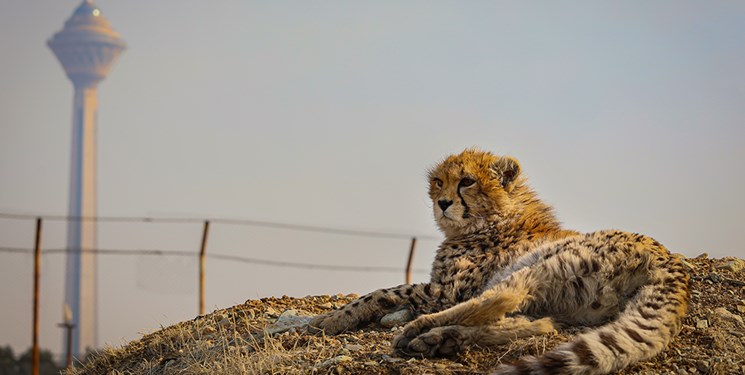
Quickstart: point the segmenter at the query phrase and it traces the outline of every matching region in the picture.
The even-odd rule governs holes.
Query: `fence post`
[[[204,226],[202,239],[199,257],[199,314],[204,316],[205,310],[205,255],[210,223],[208,219],[204,222]]]
[[[416,241],[417,241],[416,237],[412,237],[411,241],[410,250],[406,267],[405,276],[405,283],[410,285],[411,281],[411,268],[414,255],[415,251]]]
[[[42,219],[37,216],[36,223],[36,232],[35,239],[34,256],[33,307],[33,318],[32,361],[32,375],[39,375],[39,370],[40,357],[39,350],[39,299],[40,277],[40,260],[41,238]]]

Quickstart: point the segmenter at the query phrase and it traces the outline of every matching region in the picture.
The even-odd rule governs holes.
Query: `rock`
[[[403,309],[386,315],[380,320],[380,324],[384,327],[389,328],[396,326],[400,326],[410,321],[414,318],[413,314],[407,309]]]
[[[726,263],[717,267],[719,269],[727,270],[733,272],[737,272],[745,268],[745,260],[739,259],[736,259],[729,261]]]
[[[725,308],[721,307],[718,308],[714,310],[714,312],[720,318],[724,320],[732,322],[742,326],[745,325],[741,316],[734,314],[730,312]]]
[[[745,314],[745,305],[738,305],[737,307],[737,311],[740,313]]]
[[[208,336],[211,335],[216,332],[216,329],[212,326],[206,326],[201,330],[201,334],[204,336]]]
[[[266,315],[270,317],[278,317],[280,314],[277,310],[270,306],[266,309],[265,314]]]
[[[327,302],[319,305],[317,306],[319,307],[327,309],[333,309],[334,307],[334,306],[331,302]]]
[[[679,253],[672,253],[671,255],[679,259],[688,270],[691,271],[695,270],[695,266],[685,260],[689,259],[684,255]]]
[[[712,272],[706,277],[710,280],[715,283],[719,283],[721,280],[720,276],[717,274]]]
[[[383,360],[389,363],[395,363],[404,361],[404,359],[396,357],[392,357],[386,354],[385,354],[381,356]]]
[[[688,262],[685,260],[681,260],[684,266],[689,271],[695,271],[696,267],[692,264]]]
[[[717,341],[715,337],[713,335],[708,334],[704,335],[700,335],[698,343],[704,346],[715,346]]]
[[[349,356],[345,356],[343,355],[334,358],[336,364],[337,363],[348,362],[353,360],[353,358]]]
[[[269,335],[273,335],[289,331],[294,328],[301,328],[306,326],[312,318],[307,312],[291,309],[280,314],[276,322],[266,327],[265,331]]]
[[[704,319],[700,320],[698,320],[696,324],[696,328],[700,329],[704,329],[708,328],[709,325],[708,320]]]
[[[341,355],[327,360],[316,366],[314,367],[321,368],[327,367],[341,363],[348,362],[352,361],[354,359],[352,357],[345,355]]]
[[[346,349],[351,352],[355,352],[360,351],[364,349],[364,346],[355,344],[349,344],[345,346],[345,350]]]
[[[227,318],[226,317],[224,314],[218,313],[213,316],[214,321],[218,322]]]
[[[708,253],[705,252],[695,257],[695,259],[704,259],[708,258]]]
[[[709,363],[708,361],[701,360],[697,360],[695,366],[696,364],[696,370],[697,368],[700,372],[705,374],[710,372]]]

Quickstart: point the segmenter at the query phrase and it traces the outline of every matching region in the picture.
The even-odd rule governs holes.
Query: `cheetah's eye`
[[[460,180],[459,187],[467,187],[472,186],[475,182],[475,180],[467,177],[466,177]]]
[[[434,178],[433,181],[437,188],[442,188],[443,184],[443,181],[438,178]]]

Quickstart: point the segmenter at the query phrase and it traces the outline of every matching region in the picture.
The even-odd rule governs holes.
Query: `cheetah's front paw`
[[[463,340],[458,326],[434,327],[433,328],[412,338],[408,336],[401,335],[394,339],[394,349],[399,353],[408,356],[433,358],[431,357],[450,357],[455,355],[463,349]]]

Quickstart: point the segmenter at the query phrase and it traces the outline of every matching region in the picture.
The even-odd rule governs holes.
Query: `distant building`
[[[114,61],[125,48],[125,44],[91,0],[85,0],[77,7],[72,15],[65,23],[64,28],[48,41],[48,45],[58,58],[74,87],[70,192],[69,203],[69,215],[72,219],[68,223],[65,303],[71,307],[74,328],[72,351],[75,356],[97,346],[97,264],[95,252],[96,244],[96,221],[91,219],[96,217],[96,133],[97,111],[97,85],[108,73]]]

